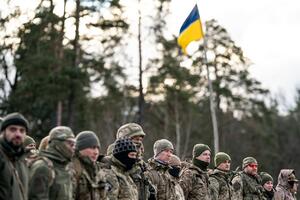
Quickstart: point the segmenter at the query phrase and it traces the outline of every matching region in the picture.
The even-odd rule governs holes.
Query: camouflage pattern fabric
[[[199,168],[196,166],[191,164],[188,168],[183,169],[182,173],[180,177],[179,183],[183,189],[185,198],[191,200],[209,200],[211,199],[209,191],[209,185],[208,176],[207,172],[203,171]]]
[[[259,176],[253,176],[249,175],[244,172],[240,172],[234,177],[232,181],[233,191],[233,199],[236,200],[263,200],[265,199],[263,195],[263,188],[260,183],[260,179]]]
[[[230,177],[228,172],[220,171],[222,170],[215,169],[209,176],[209,181],[210,185],[209,186],[211,194],[211,199],[214,200],[231,200],[232,198],[233,189],[231,183]]]
[[[172,200],[176,199],[175,183],[172,179],[170,174],[167,171],[170,167],[159,162],[152,158],[148,162],[149,168],[147,172],[145,174],[149,179],[155,188],[157,192],[157,199],[162,200]]]
[[[276,200],[296,200],[295,194],[291,193],[290,191],[290,187],[291,187],[288,182],[288,176],[293,173],[294,170],[290,169],[284,169],[280,171],[278,178],[278,184],[277,184],[275,193],[274,198]]]
[[[110,184],[111,185],[111,189],[108,194],[108,198],[111,200],[138,200],[138,193],[137,188],[135,184],[127,171],[124,170],[124,167],[121,162],[119,162],[113,155],[111,158],[111,164],[112,162],[111,169],[111,173],[107,175],[107,180]]]

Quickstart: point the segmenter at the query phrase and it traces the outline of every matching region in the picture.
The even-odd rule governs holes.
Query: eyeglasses
[[[248,165],[248,166],[252,168],[257,168],[258,166],[259,165],[253,163]]]

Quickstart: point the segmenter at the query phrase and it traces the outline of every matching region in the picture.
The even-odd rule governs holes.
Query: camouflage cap
[[[53,140],[59,140],[63,141],[69,138],[75,138],[74,134],[70,127],[62,126],[59,126],[55,127],[50,131],[49,136],[49,142],[51,142]]]
[[[173,150],[174,152],[174,148],[173,145],[169,140],[165,139],[159,139],[161,140],[157,140],[154,144],[153,149],[155,158],[159,153],[160,153],[165,150],[170,149],[168,150]]]
[[[26,136],[24,140],[23,145],[25,147],[31,144],[36,144],[35,140],[31,137],[27,135]]]
[[[256,163],[257,165],[257,160],[255,158],[251,157],[247,157],[243,159],[242,166],[243,169],[248,166],[248,165],[252,163]]]
[[[288,182],[298,182],[298,180],[295,175],[295,171],[293,170],[292,169],[292,173],[288,175]]]
[[[116,137],[118,139],[122,137],[128,137],[130,138],[136,136],[142,136],[144,137],[146,135],[143,130],[142,128],[139,124],[133,123],[128,123],[123,125],[118,129]]]
[[[223,163],[228,160],[231,161],[231,157],[227,154],[223,152],[219,152],[215,155],[214,160],[215,167],[217,167],[222,163]]]

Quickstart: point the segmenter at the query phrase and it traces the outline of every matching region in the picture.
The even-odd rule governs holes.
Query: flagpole
[[[219,151],[219,140],[218,127],[216,114],[215,110],[214,95],[212,84],[209,73],[209,69],[207,55],[206,46],[207,48],[207,43],[205,35],[204,35],[203,39],[204,51],[204,63],[206,66],[208,82],[209,92],[210,106],[211,116],[213,125],[213,129],[214,147],[214,153],[220,152]]]

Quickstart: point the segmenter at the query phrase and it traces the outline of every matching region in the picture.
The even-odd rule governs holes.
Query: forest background
[[[39,142],[56,125],[70,126],[76,134],[84,130],[92,130],[98,135],[101,143],[101,152],[105,153],[106,147],[114,141],[117,129],[123,124],[129,122],[136,122],[141,124],[147,134],[144,142],[146,159],[152,156],[152,146],[157,139],[164,138],[171,140],[176,148],[176,154],[183,159],[190,158],[193,146],[197,143],[205,143],[213,147],[213,134],[209,103],[208,83],[202,43],[198,43],[197,50],[188,56],[182,55],[177,44],[177,35],[169,34],[167,18],[170,13],[170,0],[153,0],[154,10],[145,16],[139,8],[140,0],[135,0],[138,11],[136,17],[138,23],[133,25],[124,11],[126,1],[112,0],[65,0],[61,1],[47,0],[36,1],[36,7],[32,10],[26,10],[14,5],[13,1],[2,0],[0,30],[0,113],[3,117],[7,113],[19,111],[30,121],[31,130],[29,134]],[[233,168],[238,167],[245,156],[252,156],[258,159],[260,171],[267,171],[276,179],[281,168],[294,168],[299,178],[300,157],[300,89],[296,91],[293,107],[287,108],[285,112],[281,112],[278,98],[273,96],[268,89],[263,87],[259,81],[252,77],[249,71],[252,61],[244,55],[243,50],[231,37],[224,26],[213,19],[203,22],[208,44],[207,49],[209,73],[212,79],[217,115],[221,150],[231,155]],[[135,32],[130,31],[132,26],[136,26]]]

